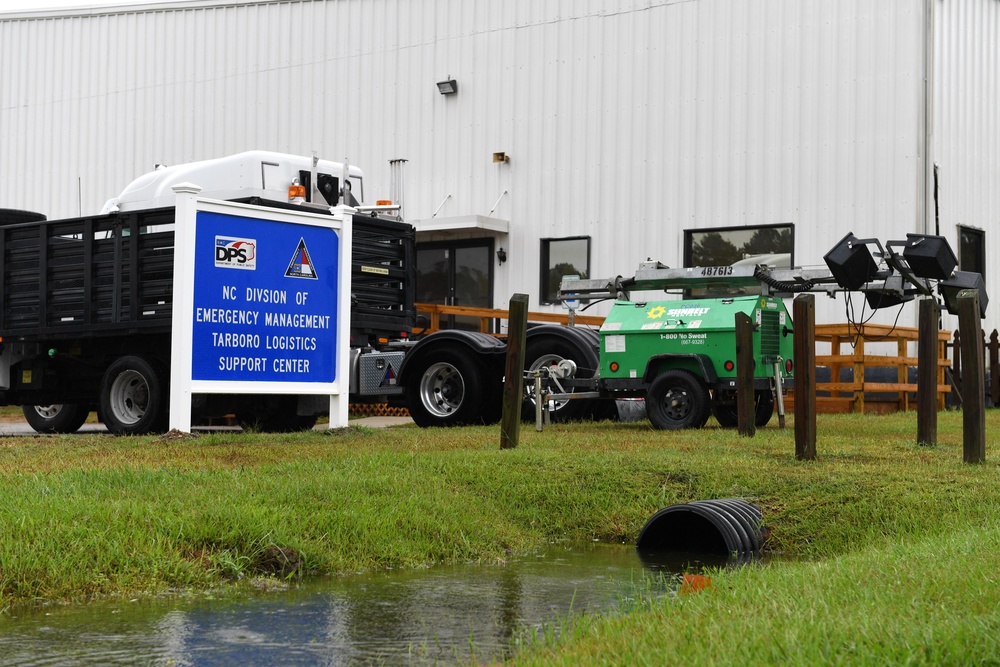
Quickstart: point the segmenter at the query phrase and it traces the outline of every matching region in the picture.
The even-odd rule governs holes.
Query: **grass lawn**
[[[701,593],[642,602],[624,616],[568,619],[559,631],[526,645],[514,661],[526,664],[813,664],[817,662],[859,664],[980,664],[1000,654],[1000,481],[996,434],[1000,412],[987,413],[987,463],[962,464],[962,413],[941,413],[937,446],[917,446],[915,413],[888,416],[820,415],[816,462],[794,460],[794,430],[769,426],[748,439],[713,425],[697,431],[652,431],[646,422],[554,425],[541,434],[524,423],[518,449],[500,451],[498,427],[449,429],[363,428],[289,435],[218,433],[191,439],[119,438],[103,435],[0,439],[0,536],[0,608],[183,588],[199,589],[259,576],[287,577],[439,562],[496,561],[556,539],[632,543],[646,519],[663,506],[697,499],[741,496],[760,505],[771,532],[768,548],[798,560],[712,573],[712,586]]]

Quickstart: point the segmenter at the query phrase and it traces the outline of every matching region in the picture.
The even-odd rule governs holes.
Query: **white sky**
[[[0,0],[0,12],[58,9],[72,7],[74,8],[92,6],[121,5],[134,5],[149,4],[159,0]]]

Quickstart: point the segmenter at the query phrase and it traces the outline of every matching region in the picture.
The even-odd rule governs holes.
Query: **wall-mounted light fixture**
[[[507,254],[503,248],[504,247],[500,247],[496,252],[498,260],[501,265],[507,260]]]
[[[449,76],[445,81],[441,81],[436,84],[441,95],[451,95],[457,93],[457,81],[453,79]]]
[[[492,161],[495,163],[504,163],[509,162],[510,157],[504,152],[494,152]]]

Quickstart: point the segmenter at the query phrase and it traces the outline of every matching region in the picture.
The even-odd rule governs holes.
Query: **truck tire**
[[[577,378],[592,378],[598,364],[596,335],[593,350],[585,349],[584,341],[575,342],[567,339],[548,335],[530,339],[525,346],[525,371],[532,371],[545,367],[556,368],[561,361],[569,359],[577,365]],[[549,409],[550,419],[554,422],[584,419],[593,415],[595,401],[588,399],[549,401]],[[524,399],[522,403],[522,420],[535,422],[536,414],[535,388],[532,380],[525,376],[524,389]]]
[[[674,430],[689,428],[701,428],[705,423],[710,413],[711,407],[708,389],[702,381],[690,372],[682,370],[670,370],[656,377],[649,388],[646,403],[648,417],[655,428]]]
[[[44,214],[28,211],[0,208],[0,226],[4,226],[14,224],[36,222],[45,221],[46,217]]]
[[[247,404],[237,411],[236,417],[242,428],[249,431],[273,433],[288,433],[310,430],[316,423],[317,415],[297,415],[297,409],[298,397],[293,395],[261,395],[250,400]]]
[[[489,398],[485,382],[485,371],[469,351],[459,348],[433,349],[417,360],[405,388],[405,401],[411,417],[418,426],[453,426],[488,423],[493,411],[484,409],[484,399]]]
[[[734,428],[738,425],[737,402],[735,392],[727,390],[722,392],[718,392],[712,403],[712,412],[722,428]],[[774,410],[774,398],[772,392],[767,390],[755,390],[755,426],[763,427],[770,421]]]
[[[163,431],[167,424],[169,394],[164,374],[157,365],[139,356],[128,355],[115,360],[106,371],[102,383],[100,395],[101,406],[100,412],[109,431],[118,435],[140,435]]]
[[[22,411],[27,422],[37,433],[75,433],[87,419],[90,411],[88,406],[83,404],[54,404],[52,405],[22,405]]]

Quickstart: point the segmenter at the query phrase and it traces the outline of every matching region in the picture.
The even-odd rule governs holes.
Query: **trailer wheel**
[[[417,361],[405,389],[405,400],[411,417],[420,427],[439,426],[454,426],[484,422],[491,413],[483,408],[483,400],[489,397],[485,385],[485,372],[481,365],[464,349],[437,349],[429,352]]]
[[[51,405],[22,405],[22,411],[27,422],[37,433],[74,433],[83,425],[89,415],[89,406],[82,404],[53,404]]]
[[[727,390],[717,392],[712,404],[712,413],[723,428],[734,428],[738,425],[737,400],[735,392]],[[774,410],[774,398],[772,392],[767,390],[755,390],[755,426],[763,427],[770,421]]]
[[[122,435],[141,435],[164,430],[167,422],[168,406],[168,395],[164,374],[157,366],[141,357],[132,355],[119,358],[110,365],[103,378],[101,390],[101,412],[106,426],[112,433]]]
[[[646,403],[648,417],[655,428],[675,430],[689,428],[699,428],[704,425],[710,413],[710,398],[708,390],[704,383],[690,372],[682,370],[670,370],[656,377],[648,391]]]
[[[547,336],[529,340],[525,349],[525,370],[530,372],[545,367],[556,368],[561,361],[568,359],[574,362],[578,369],[577,377],[583,378],[592,377],[595,369],[596,341],[594,354],[589,354],[576,343],[565,339]],[[591,410],[595,401],[587,399],[550,401],[548,406],[551,421],[565,421],[582,419],[591,414]],[[535,387],[532,380],[526,377],[524,384],[524,399],[522,403],[522,420],[535,422],[536,414]],[[575,390],[571,388],[567,393],[571,393]]]

